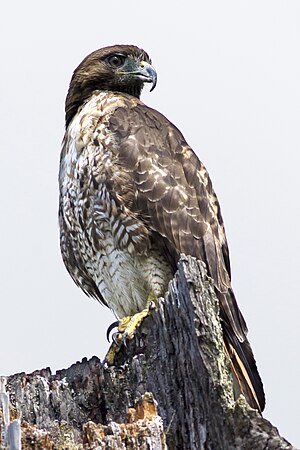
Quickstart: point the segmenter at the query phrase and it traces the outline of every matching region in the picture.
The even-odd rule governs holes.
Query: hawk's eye
[[[125,60],[126,57],[123,55],[117,55],[116,54],[109,56],[107,59],[108,64],[112,67],[114,68],[118,68],[122,66],[124,64]]]

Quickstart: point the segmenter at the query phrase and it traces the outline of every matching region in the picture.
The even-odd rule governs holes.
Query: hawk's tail
[[[260,411],[263,411],[265,404],[265,398],[263,386],[250,345],[246,337],[242,343],[231,330],[230,331],[223,321],[223,331],[226,351],[230,359],[234,382],[235,394],[238,395],[242,393],[251,407]]]

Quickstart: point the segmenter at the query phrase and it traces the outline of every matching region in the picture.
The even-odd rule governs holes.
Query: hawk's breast
[[[60,168],[60,212],[61,246],[63,257],[68,270],[75,281],[87,293],[101,299],[120,317],[133,314],[144,308],[150,295],[159,296],[163,295],[172,276],[171,268],[153,241],[150,231],[135,212],[128,207],[131,203],[130,196],[134,196],[134,182],[120,162],[113,134],[109,131],[108,122],[116,108],[123,106],[122,97],[111,93],[99,93],[91,98],[78,113],[68,127],[64,140]]]

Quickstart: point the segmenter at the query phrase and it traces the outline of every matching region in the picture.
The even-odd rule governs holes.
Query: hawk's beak
[[[141,61],[139,65],[139,69],[136,73],[137,77],[144,82],[148,83],[152,83],[152,88],[151,86],[150,92],[153,91],[156,85],[157,81],[157,73],[155,69],[148,63],[144,61]]]

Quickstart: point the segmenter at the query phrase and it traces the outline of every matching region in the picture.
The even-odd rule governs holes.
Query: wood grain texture
[[[18,431],[16,425],[19,417],[23,449],[128,449],[167,449],[200,450],[262,449],[274,450],[295,448],[278,434],[278,430],[256,411],[250,408],[242,396],[235,402],[229,364],[223,349],[222,331],[219,319],[219,308],[212,283],[206,274],[204,265],[192,258],[182,256],[178,270],[165,298],[160,300],[157,308],[145,322],[133,341],[119,352],[115,367],[105,368],[96,357],[73,365],[52,375],[49,368],[29,374],[22,373],[2,378],[1,383],[0,422],[1,448],[8,448],[4,438],[14,439]],[[7,433],[9,421],[14,423],[15,432]],[[9,420],[5,398],[10,395]],[[9,447],[17,450],[21,447]]]

